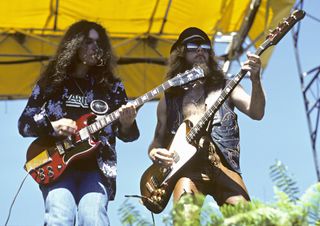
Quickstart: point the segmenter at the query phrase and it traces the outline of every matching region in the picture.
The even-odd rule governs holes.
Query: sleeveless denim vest
[[[239,130],[236,113],[231,109],[229,101],[227,99],[223,104],[214,116],[213,120],[211,120],[211,124],[210,128],[212,128],[210,133],[212,140],[216,145],[224,158],[228,164],[228,168],[237,172],[237,173],[241,173],[239,162],[240,156],[239,134]],[[183,95],[175,96],[165,93],[165,97],[167,109],[167,124],[168,132],[173,135],[175,134],[179,127],[183,122],[182,107],[182,103]]]

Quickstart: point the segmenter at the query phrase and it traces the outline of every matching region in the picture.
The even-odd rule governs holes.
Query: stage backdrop
[[[106,27],[111,38],[115,52],[119,58],[117,73],[124,81],[128,94],[132,98],[139,96],[163,82],[166,69],[164,65],[169,54],[169,50],[172,44],[182,30],[190,26],[196,26],[208,33],[213,40],[220,34],[228,34],[239,31],[246,15],[250,10],[250,0],[173,0],[93,0],[87,1],[65,0],[10,0],[1,2],[0,13],[0,99],[18,99],[28,97],[34,84],[38,77],[42,67],[47,63],[47,59],[54,54],[57,45],[63,33],[69,25],[78,20],[85,19],[98,22]],[[288,15],[294,4],[295,0],[261,0],[260,6],[249,32],[249,37],[257,46],[263,41],[270,28],[274,28],[282,18]],[[264,55],[263,66],[265,67],[272,51]]]

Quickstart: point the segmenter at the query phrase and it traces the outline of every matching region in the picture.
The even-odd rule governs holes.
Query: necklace
[[[84,96],[86,96],[85,91],[84,93],[77,81],[73,78],[72,80],[73,80],[78,89],[82,94]]]
[[[189,89],[187,93],[185,95],[183,100],[185,104],[189,103],[195,106],[196,107],[198,107],[203,104],[205,95],[205,92],[201,89]]]
[[[190,101],[193,105],[197,107],[203,103],[203,99],[205,95],[203,84],[204,83],[200,80],[194,83],[191,88],[193,89],[188,92],[190,92],[192,96],[190,100]]]
[[[200,86],[198,85],[202,85],[205,83],[201,80],[200,80],[193,82],[186,85],[182,86],[183,89],[187,91],[188,90],[192,89],[197,88]]]
[[[191,98],[190,102],[195,106],[197,107],[198,106],[202,103],[202,100],[204,96],[203,92],[200,96],[199,94],[199,97],[196,99]]]

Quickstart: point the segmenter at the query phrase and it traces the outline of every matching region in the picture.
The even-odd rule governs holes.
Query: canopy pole
[[[247,13],[245,17],[239,32],[235,33],[232,35],[232,39],[228,47],[227,46],[227,51],[225,61],[223,65],[223,68],[226,73],[229,71],[231,65],[231,61],[232,61],[238,58],[243,52],[243,46],[242,46],[247,36],[256,16],[261,3],[261,0],[252,0],[247,10]]]
[[[56,0],[56,5],[54,15],[54,28],[53,26],[54,31],[56,31],[58,26],[58,14],[59,4],[59,0]]]

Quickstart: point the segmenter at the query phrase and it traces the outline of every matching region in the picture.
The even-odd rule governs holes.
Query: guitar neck
[[[211,119],[230,95],[231,93],[240,82],[245,76],[247,72],[242,70],[231,80],[228,83],[222,91],[219,97],[213,105],[209,108],[198,122],[188,133],[186,137],[187,141],[190,143],[192,143],[199,139],[202,132],[205,128],[210,119]],[[270,45],[270,41],[266,40],[258,47],[255,53],[255,54],[260,56]]]
[[[135,107],[138,107],[142,105],[150,100],[154,99],[158,94],[172,87],[170,80],[163,83],[152,90],[148,92],[131,102]],[[92,134],[100,130],[115,121],[119,119],[120,114],[118,109],[111,113],[98,119],[98,120],[88,126],[87,127],[90,134]]]

